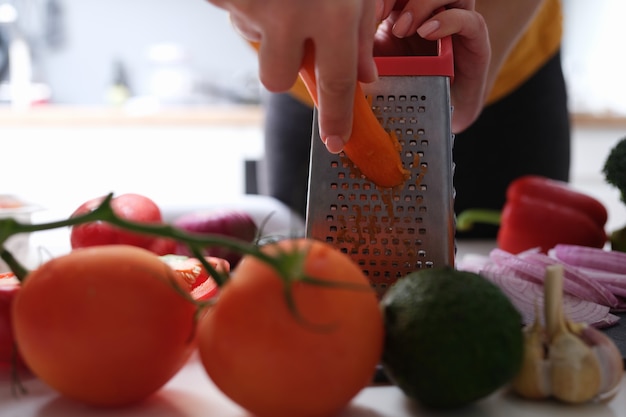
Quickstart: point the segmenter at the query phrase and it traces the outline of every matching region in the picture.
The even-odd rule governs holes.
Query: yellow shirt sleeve
[[[494,86],[488,96],[487,104],[493,103],[512,92],[528,79],[552,57],[560,47],[562,38],[562,9],[560,0],[546,0],[540,8],[535,17],[507,58],[496,79]]]

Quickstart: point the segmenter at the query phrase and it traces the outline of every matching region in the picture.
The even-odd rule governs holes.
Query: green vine
[[[156,224],[140,223],[127,220],[117,215],[111,207],[112,193],[104,198],[100,205],[90,212],[63,220],[39,224],[23,223],[11,218],[0,219],[0,256],[10,268],[20,281],[24,280],[29,271],[3,246],[7,239],[16,234],[37,232],[64,227],[68,227],[91,222],[102,221],[129,231],[173,239],[186,245],[192,254],[200,260],[203,266],[214,278],[219,286],[223,285],[227,277],[217,271],[207,262],[202,253],[205,247],[214,247],[218,246],[253,256],[274,267],[282,274],[279,262],[274,258],[262,252],[258,245],[219,235],[203,235],[191,234],[167,224]]]
[[[313,285],[362,290],[370,290],[369,286],[365,287],[347,283],[325,281],[304,274],[304,264],[305,254],[294,251],[282,251],[275,255],[271,255],[261,250],[261,246],[256,243],[251,243],[221,235],[207,235],[191,234],[168,224],[156,224],[140,223],[127,220],[117,215],[112,208],[111,203],[113,193],[107,195],[99,205],[92,211],[63,220],[37,224],[23,223],[11,218],[0,219],[0,257],[10,268],[19,281],[23,281],[27,276],[29,271],[4,247],[4,243],[13,235],[49,230],[64,227],[69,227],[91,222],[102,221],[129,231],[171,239],[175,240],[186,245],[194,257],[198,259],[220,287],[224,285],[228,278],[228,274],[215,270],[203,255],[203,249],[207,247],[220,247],[235,251],[243,255],[250,255],[267,264],[274,269],[281,278],[286,288],[286,293],[290,293],[290,289],[293,282],[298,281]],[[293,313],[299,317],[290,294],[286,299]]]

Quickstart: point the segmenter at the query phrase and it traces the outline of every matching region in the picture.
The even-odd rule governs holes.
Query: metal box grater
[[[387,131],[394,131],[402,147],[401,156],[404,165],[410,172],[410,177],[401,189],[379,188],[365,178],[344,154],[332,154],[327,151],[319,136],[316,119],[313,130],[306,222],[306,236],[331,243],[358,263],[380,296],[399,278],[418,269],[454,264],[454,202],[452,150],[450,83],[453,70],[451,41],[447,38],[437,43],[435,55],[396,58],[392,57],[377,58],[379,81],[362,86],[379,120]]]

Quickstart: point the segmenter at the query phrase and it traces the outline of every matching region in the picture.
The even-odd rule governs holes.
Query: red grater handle
[[[379,75],[384,76],[446,76],[452,79],[454,76],[454,67],[452,47],[452,38],[449,36],[436,41],[436,54],[430,55],[408,56],[383,56],[375,57]]]

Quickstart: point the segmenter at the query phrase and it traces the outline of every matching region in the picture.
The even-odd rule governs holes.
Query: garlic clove
[[[614,397],[618,390],[624,373],[624,366],[621,353],[613,341],[605,334],[593,327],[587,326],[581,332],[581,338],[590,346],[600,365],[601,377],[601,384],[599,390],[598,395],[595,399],[599,401],[607,401]]]
[[[600,364],[596,356],[590,347],[575,334],[564,331],[554,337],[549,347],[548,354],[550,361],[550,368],[552,395],[558,399],[570,403],[581,403],[589,401],[599,393],[602,379]]]
[[[522,396],[529,399],[543,399],[551,396],[548,362],[545,357],[545,341],[543,329],[537,317],[533,324],[524,328],[524,355],[520,371],[512,381],[511,384],[513,391]]]

